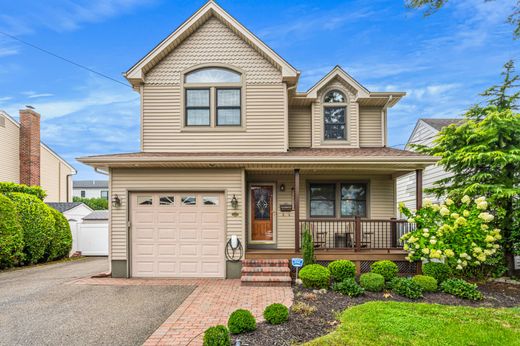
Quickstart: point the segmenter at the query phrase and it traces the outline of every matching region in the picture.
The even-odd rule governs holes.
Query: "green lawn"
[[[370,302],[349,308],[341,314],[341,325],[332,333],[304,344],[308,346],[337,345],[361,345],[365,346],[374,345],[414,345],[435,346],[448,345],[452,346],[461,345],[467,346],[480,345],[504,345],[513,346],[520,345],[520,309],[501,309],[477,308],[418,303],[378,302]]]

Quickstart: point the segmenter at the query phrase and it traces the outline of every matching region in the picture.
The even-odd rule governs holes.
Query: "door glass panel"
[[[175,200],[174,196],[161,196],[160,199],[160,205],[173,205]]]
[[[253,194],[254,212],[255,220],[269,220],[271,216],[271,191],[266,189],[261,188],[257,188],[253,190]]]
[[[137,199],[137,204],[140,205],[152,205],[153,203],[153,201],[152,196],[138,196]]]
[[[181,199],[182,206],[183,205],[196,205],[196,197],[194,196],[183,196]]]
[[[219,198],[214,196],[204,196],[203,199],[203,204],[209,206],[218,206],[219,200]]]

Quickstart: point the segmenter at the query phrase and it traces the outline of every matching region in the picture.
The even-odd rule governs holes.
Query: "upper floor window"
[[[241,117],[242,97],[242,74],[225,68],[213,67],[203,68],[188,73],[184,76],[185,96],[185,126],[205,126],[209,127],[222,126],[240,126],[242,123]]]
[[[323,113],[324,119],[324,140],[347,140],[346,131],[346,122],[347,100],[344,94],[337,90],[332,90],[327,93],[323,99],[324,105]]]

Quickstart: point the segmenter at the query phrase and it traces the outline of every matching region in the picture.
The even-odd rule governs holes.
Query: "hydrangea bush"
[[[468,196],[464,196],[459,203],[447,198],[443,204],[435,204],[426,198],[423,203],[423,207],[414,214],[402,204],[400,208],[401,212],[408,217],[408,222],[416,224],[416,229],[404,235],[401,239],[408,254],[406,258],[410,261],[441,261],[458,270],[462,270],[469,266],[478,266],[488,261],[499,249],[498,241],[502,238],[500,230],[492,227],[491,223],[494,219],[493,214],[488,211],[488,203],[484,197],[473,200]]]

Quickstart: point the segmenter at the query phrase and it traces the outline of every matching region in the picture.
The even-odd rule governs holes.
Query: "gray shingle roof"
[[[96,210],[91,213],[83,218],[83,220],[108,220],[109,216],[109,214],[108,210]]]
[[[77,180],[73,182],[73,188],[108,188],[108,181],[106,180]]]
[[[458,118],[423,118],[419,119],[421,120],[434,128],[439,131],[444,127],[461,122],[464,119]]]
[[[62,213],[69,210],[74,208],[82,204],[84,204],[80,202],[47,202],[46,204],[51,207]]]

